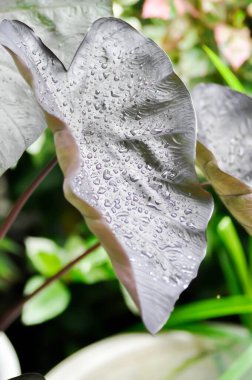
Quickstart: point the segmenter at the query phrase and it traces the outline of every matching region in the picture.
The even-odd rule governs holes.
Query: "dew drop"
[[[188,208],[189,209],[185,209],[184,212],[187,216],[188,215],[192,213],[192,209]]]
[[[107,198],[104,203],[105,207],[111,207],[111,203]]]
[[[152,253],[148,251],[143,250],[142,249],[141,254],[149,258],[153,258],[154,257],[153,253]]]
[[[106,192],[106,188],[102,187],[101,186],[98,190],[98,194],[104,194]]]
[[[107,170],[104,170],[103,174],[103,178],[106,180],[110,180],[112,177],[110,171],[106,169]]]
[[[97,178],[92,182],[96,185],[99,185],[100,184],[100,180],[101,179]]]
[[[116,95],[112,90],[111,92],[111,96],[115,98],[119,98],[120,97],[117,93]]]
[[[195,224],[193,222],[189,222],[185,224],[191,229],[196,229]]]

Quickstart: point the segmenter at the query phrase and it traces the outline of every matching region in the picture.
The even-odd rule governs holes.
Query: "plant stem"
[[[79,256],[65,266],[58,272],[54,275],[46,280],[42,285],[33,292],[22,299],[2,316],[0,320],[0,331],[4,331],[17,319],[21,312],[24,305],[35,296],[51,284],[61,278],[65,274],[76,264],[89,254],[91,253],[100,246],[100,243],[98,242]]]
[[[207,182],[200,182],[200,184],[202,187],[206,187],[211,186],[211,183],[206,181]]]
[[[29,186],[21,196],[15,204],[6,218],[0,229],[0,239],[3,239],[6,235],[13,224],[17,218],[20,212],[27,201],[33,193],[41,183],[52,170],[55,166],[57,162],[57,158],[53,158],[49,163],[42,171],[38,176]]]

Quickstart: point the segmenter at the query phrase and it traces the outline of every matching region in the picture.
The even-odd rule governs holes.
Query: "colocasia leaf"
[[[68,66],[72,56],[83,38],[84,34],[93,21],[99,17],[104,16],[109,16],[111,13],[111,0],[74,0],[68,1],[64,0],[25,0],[21,1],[11,0],[0,0],[0,22],[4,19],[18,19],[29,24],[41,37],[44,41],[59,57]],[[0,175],[8,168],[15,165],[22,154],[40,135],[46,126],[43,112],[37,103],[31,90],[18,71],[11,58],[4,48],[0,46],[0,159]],[[40,60],[37,56],[37,62]]]
[[[48,122],[54,133],[58,158],[65,176],[64,187],[66,198],[82,212],[90,228],[99,238],[109,254],[118,276],[129,291],[140,311],[145,325],[153,333],[159,330],[168,318],[178,297],[196,275],[199,265],[205,254],[205,231],[212,209],[212,199],[197,183],[194,167],[195,141],[195,118],[190,96],[180,79],[174,74],[171,63],[166,54],[153,42],[140,34],[126,23],[114,18],[101,18],[94,23],[76,53],[68,71],[63,65],[42,43],[26,25],[15,21],[3,21],[0,27],[0,42],[19,57],[19,65],[27,67],[33,78],[33,85],[39,102],[48,115]]]
[[[193,91],[193,98],[198,121],[197,163],[224,203],[230,211],[243,226],[249,234],[252,234],[252,138],[252,99],[245,95],[226,87],[214,84],[202,84],[195,87]]]

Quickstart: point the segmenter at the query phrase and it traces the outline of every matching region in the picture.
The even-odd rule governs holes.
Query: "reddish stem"
[[[202,187],[206,187],[211,186],[211,183],[206,181],[204,182],[200,182],[200,184]]]
[[[2,225],[0,229],[0,239],[3,239],[6,235],[10,229],[17,218],[20,212],[27,201],[33,193],[41,183],[52,170],[55,166],[57,162],[57,158],[54,158],[42,171],[38,176],[29,186],[26,190],[20,197],[13,207]]]
[[[27,296],[23,298],[13,307],[9,310],[1,317],[0,322],[0,331],[4,331],[17,319],[20,314],[25,303],[27,302],[51,284],[56,281],[69,271],[72,267],[80,261],[89,254],[91,253],[100,246],[99,242],[93,246],[65,266],[58,272],[54,275],[46,280],[42,285],[33,292]]]

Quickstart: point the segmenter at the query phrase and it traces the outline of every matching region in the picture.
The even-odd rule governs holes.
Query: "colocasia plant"
[[[206,228],[213,209],[212,197],[199,185],[194,167],[196,142],[196,117],[189,92],[175,73],[168,57],[157,45],[123,21],[112,17],[104,17],[94,22],[73,57],[63,58],[64,63],[46,46],[30,27],[19,21],[2,21],[0,28],[0,42],[11,55],[26,80],[33,88],[39,105],[36,109],[42,121],[38,131],[32,132],[33,140],[40,134],[45,120],[53,133],[58,161],[64,174],[64,190],[66,198],[82,213],[89,227],[99,239],[109,255],[119,279],[128,290],[139,310],[146,327],[152,333],[159,331],[167,320],[179,296],[195,276],[206,251]],[[250,155],[250,139],[246,140],[250,117],[250,99],[229,89],[213,85],[201,85],[194,90],[193,97],[198,117],[197,163],[223,201],[233,214],[251,234],[252,228],[250,210],[246,205],[251,204],[251,172],[247,165]],[[18,159],[6,150],[2,152],[1,163],[2,173]],[[228,135],[229,144],[223,144],[221,138]],[[26,139],[19,156],[32,139]],[[31,117],[29,131],[36,127]],[[2,138],[6,142],[7,131]]]
[[[144,322],[149,331],[155,333],[163,326],[171,312],[178,297],[195,276],[206,249],[205,230],[212,211],[211,197],[198,184],[194,167],[195,141],[195,117],[190,95],[181,81],[173,71],[171,63],[165,53],[154,43],[143,36],[123,21],[113,18],[101,18],[93,24],[77,51],[67,70],[61,62],[26,25],[18,21],[3,21],[0,27],[0,43],[9,50],[24,76],[33,87],[38,101],[46,115],[48,125],[53,131],[58,160],[65,177],[64,191],[67,198],[84,216],[89,227],[98,237],[110,256],[116,272],[121,281],[128,290],[139,309]]]

